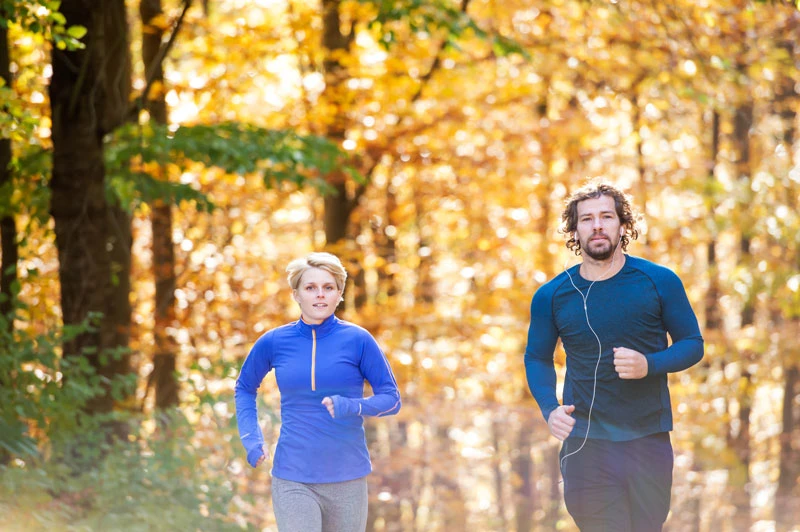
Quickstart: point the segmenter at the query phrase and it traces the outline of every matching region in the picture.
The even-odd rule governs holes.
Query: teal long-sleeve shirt
[[[272,476],[287,480],[310,483],[340,482],[363,477],[372,471],[363,425],[363,416],[384,416],[396,414],[401,406],[399,390],[387,359],[370,333],[361,327],[332,316],[319,325],[311,325],[299,320],[269,331],[256,341],[242,367],[235,386],[235,401],[238,429],[250,465],[254,466],[262,454],[263,436],[257,419],[256,393],[268,371],[275,370],[281,401],[281,428],[273,462]],[[326,396],[333,398],[335,414],[333,419],[321,401]],[[370,383],[374,395],[364,398],[364,380]]]
[[[560,337],[566,354],[566,370],[562,404],[574,404],[576,424],[569,437],[586,437],[589,410],[592,406],[589,438],[623,441],[672,430],[673,422],[667,374],[687,369],[703,358],[704,346],[698,323],[680,279],[671,270],[641,258],[626,255],[626,261],[621,270],[611,278],[592,283],[580,276],[578,264],[537,289],[531,304],[531,318],[524,360],[528,385],[546,420],[559,405],[556,390],[557,379],[554,364],[554,351]],[[619,378],[614,367],[613,347],[626,347],[644,353],[648,362],[648,375],[642,379],[628,380]],[[589,322],[600,339],[600,347],[587,322],[583,298],[577,289],[585,294]],[[596,394],[592,405],[594,378],[598,357]]]

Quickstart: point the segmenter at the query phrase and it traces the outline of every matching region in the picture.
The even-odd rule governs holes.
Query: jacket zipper
[[[316,334],[314,329],[312,329],[312,342],[311,375],[311,387],[312,391],[316,391],[315,375],[316,357]]]

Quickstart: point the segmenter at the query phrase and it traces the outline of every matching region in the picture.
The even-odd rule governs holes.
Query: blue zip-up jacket
[[[566,372],[562,403],[576,405],[572,416],[577,420],[569,437],[585,438],[598,354],[598,342],[587,324],[582,297],[571,283],[568,275],[585,295],[588,290],[587,311],[591,325],[599,337],[602,346],[595,399],[592,411],[589,438],[623,441],[672,430],[673,422],[667,374],[686,369],[703,359],[704,346],[697,320],[678,276],[669,269],[641,258],[626,255],[626,261],[621,270],[610,279],[598,281],[589,289],[591,282],[581,278],[578,264],[541,286],[533,296],[527,346],[524,358],[528,385],[546,420],[559,405],[556,393],[556,374],[554,366],[554,351],[559,337],[566,353]],[[648,375],[642,379],[628,380],[619,378],[614,367],[613,347],[626,347],[644,353],[648,362]]]
[[[256,402],[257,390],[266,374],[274,368],[281,399],[281,427],[272,467],[273,476],[287,480],[308,483],[326,483],[352,480],[369,474],[372,469],[363,426],[363,416],[385,416],[395,414],[400,410],[401,404],[398,388],[387,359],[370,333],[362,328],[332,315],[321,324],[311,325],[300,320],[268,331],[256,341],[242,367],[235,386],[235,402],[239,433],[250,465],[254,466],[262,454],[263,436],[258,421]],[[327,396],[333,398],[335,418],[331,417],[321,400]],[[374,394],[367,398],[363,397],[365,379],[370,383]]]

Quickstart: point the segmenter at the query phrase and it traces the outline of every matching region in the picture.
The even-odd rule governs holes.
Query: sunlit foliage
[[[42,501],[42,528],[53,520],[99,530],[155,518],[159,497],[180,499],[175,528],[203,528],[199,515],[225,526],[272,529],[268,471],[248,469],[235,434],[231,391],[238,368],[258,335],[298,317],[283,272],[289,259],[323,247],[346,258],[351,278],[343,317],[369,328],[386,350],[401,386],[405,406],[397,418],[367,424],[375,471],[370,478],[371,530],[572,530],[560,494],[555,445],[526,387],[522,361],[531,295],[542,283],[578,259],[567,252],[558,229],[563,199],[588,176],[604,175],[629,189],[643,215],[643,235],[628,250],[671,267],[681,276],[704,329],[707,356],[701,365],[672,377],[676,462],[670,530],[737,530],[743,516],[766,529],[799,525],[797,452],[800,384],[790,378],[800,365],[800,171],[798,167],[798,9],[792,2],[535,2],[524,0],[339,2],[340,30],[353,40],[333,57],[320,45],[325,22],[318,1],[225,0],[194,7],[165,63],[164,95],[169,107],[169,126],[157,130],[142,113],[140,122],[106,140],[111,188],[134,213],[132,350],[136,384],[132,442],[112,449],[96,475],[109,486],[106,494],[80,475],[69,478],[48,458],[49,436],[26,410],[12,458],[0,473],[4,515],[23,516]],[[8,194],[22,223],[20,273],[19,295],[27,310],[17,318],[20,368],[31,368],[36,345],[47,349],[38,369],[42,376],[58,370],[57,322],[58,270],[46,208],[48,129],[45,43],[19,24],[11,33],[18,113],[13,126],[0,123],[12,140],[22,182]],[[168,431],[159,422],[147,382],[154,348],[149,208],[154,198],[176,204],[173,232],[178,280],[173,334],[178,343],[181,406]],[[356,199],[345,240],[332,247],[324,238],[330,174],[346,166],[346,192]],[[273,375],[262,386],[262,418],[267,441],[275,444],[279,423]],[[131,484],[143,510],[111,504]],[[341,82],[333,93],[324,76],[332,58],[341,66]],[[789,474],[788,507],[772,504],[783,474]],[[40,402],[58,379],[47,377],[29,396]],[[178,16],[183,4],[165,1],[164,28]],[[134,91],[144,88],[143,66],[137,66]],[[325,138],[335,125],[344,132],[342,139]],[[706,327],[716,313],[722,315],[719,326]],[[40,490],[27,480],[42,477]],[[132,14],[133,34],[142,31]]]

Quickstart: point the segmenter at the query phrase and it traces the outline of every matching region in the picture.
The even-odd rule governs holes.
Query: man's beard
[[[590,248],[591,238],[583,247],[583,252],[589,257],[595,260],[600,261],[604,261],[612,257],[616,249],[616,245],[611,243],[610,239],[606,240],[609,244],[607,248],[595,248],[594,250]]]

